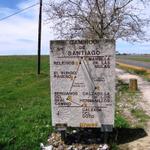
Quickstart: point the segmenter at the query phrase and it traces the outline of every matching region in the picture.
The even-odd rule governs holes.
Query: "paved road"
[[[126,59],[117,59],[117,62],[124,63],[124,64],[133,65],[138,67],[142,67],[148,69],[150,69],[150,62],[145,62],[132,60]]]

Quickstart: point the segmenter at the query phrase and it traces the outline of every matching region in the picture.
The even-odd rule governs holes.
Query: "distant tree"
[[[116,51],[116,55],[120,55],[120,52],[118,51]]]
[[[51,0],[46,6],[45,10],[48,16],[46,21],[53,21],[53,27],[57,34],[59,38],[79,38],[102,39],[100,38],[107,39],[115,39],[115,40],[120,38],[129,41],[138,41],[147,39],[146,35],[145,28],[150,22],[150,18],[146,17],[142,12],[146,6],[150,2],[147,0],[57,0]]]

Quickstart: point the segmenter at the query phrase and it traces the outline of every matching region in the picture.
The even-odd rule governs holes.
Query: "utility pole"
[[[37,69],[37,73],[40,74],[41,66],[41,38],[42,24],[42,0],[40,0],[39,14],[39,18],[38,31],[38,62],[37,66],[38,64]]]

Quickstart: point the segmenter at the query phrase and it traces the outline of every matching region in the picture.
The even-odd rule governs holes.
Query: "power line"
[[[4,20],[11,17],[16,15],[22,12],[35,6],[39,4],[40,3],[36,3],[30,6],[20,10],[14,13],[0,19],[0,21]]]

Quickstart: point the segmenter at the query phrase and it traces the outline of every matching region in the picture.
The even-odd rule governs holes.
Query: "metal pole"
[[[41,64],[41,38],[42,24],[42,0],[40,0],[39,14],[39,19],[38,32],[38,64],[37,73],[40,74]]]

